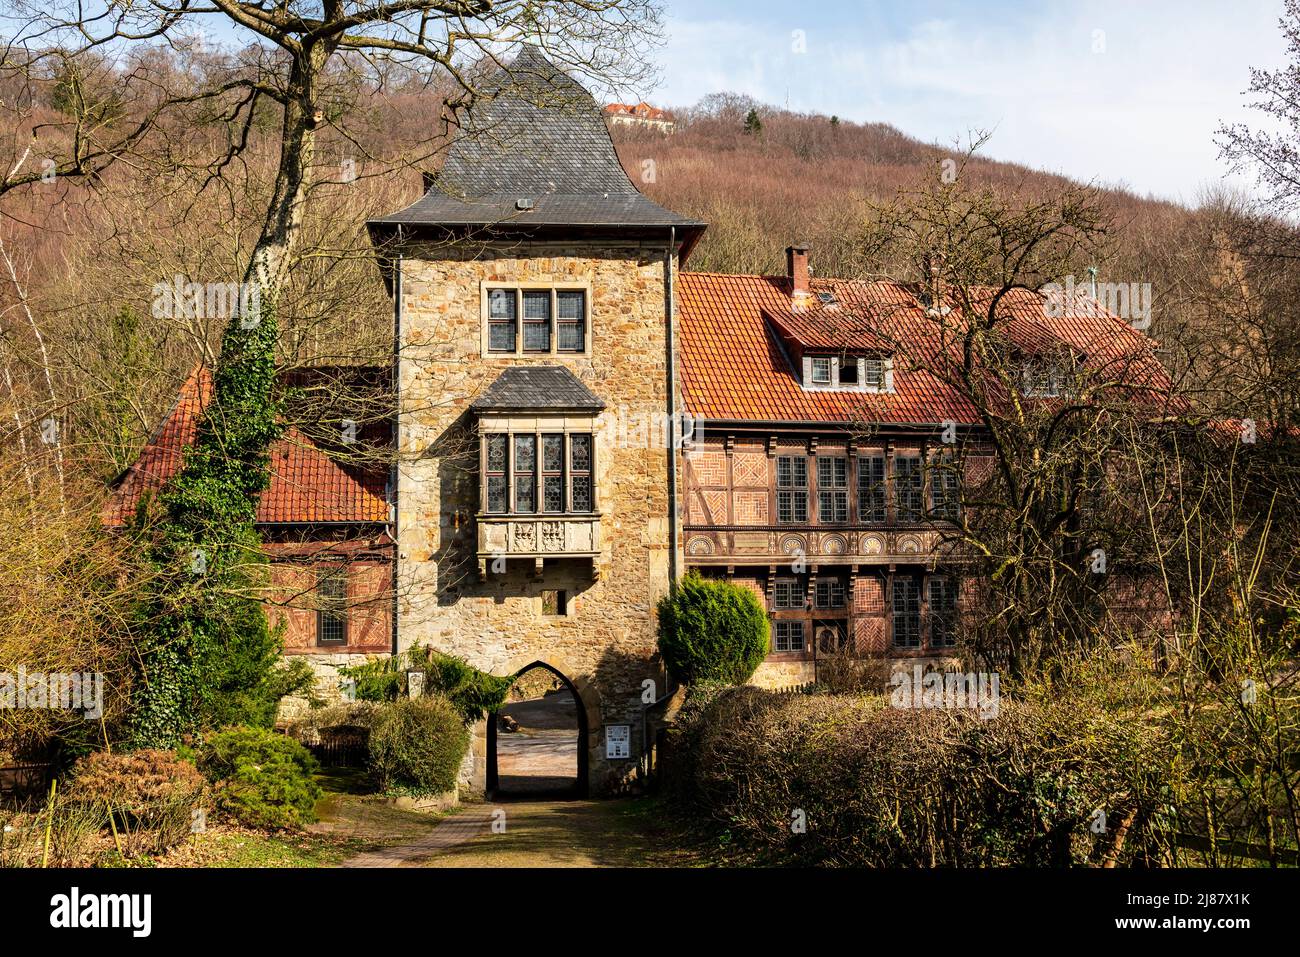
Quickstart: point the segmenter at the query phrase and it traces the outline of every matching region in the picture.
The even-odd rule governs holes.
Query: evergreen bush
[[[289,737],[259,727],[237,726],[224,729],[210,736],[199,753],[199,768],[209,780],[215,783],[216,806],[242,823],[255,827],[278,829],[294,829],[316,820],[315,803],[322,793],[312,777],[319,764],[307,749]]]
[[[659,647],[669,673],[678,681],[690,685],[702,682],[720,682],[733,685],[743,684],[751,677],[768,652],[770,627],[766,612],[751,591],[724,581],[705,579],[694,573],[686,576],[672,593],[659,601]]]
[[[370,769],[378,785],[386,792],[400,792],[417,796],[447,792],[455,788],[460,767],[469,745],[469,734],[463,723],[460,711],[447,699],[439,695],[429,695],[418,699],[401,699],[385,707],[375,715],[369,734]]]

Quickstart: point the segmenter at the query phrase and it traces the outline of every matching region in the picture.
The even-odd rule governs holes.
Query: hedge
[[[1072,702],[1002,702],[997,716],[984,721],[973,711],[894,708],[884,696],[784,695],[738,687],[687,704],[671,730],[661,771],[669,797],[693,819],[706,821],[755,858],[773,863],[893,867],[978,866],[1063,866],[1119,860],[1156,862],[1162,817],[1171,789],[1161,769],[1172,765],[1169,743],[1139,720]],[[1098,808],[1107,814],[1110,827],[1096,830]]]

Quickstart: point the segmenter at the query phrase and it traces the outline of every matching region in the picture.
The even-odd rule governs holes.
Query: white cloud
[[[666,84],[656,96],[671,105],[686,105],[709,93],[730,89],[775,104],[859,120],[888,122],[921,139],[948,143],[975,128],[996,128],[988,155],[1066,173],[1078,179],[1127,184],[1136,190],[1192,202],[1200,186],[1221,179],[1225,172],[1212,139],[1219,122],[1250,118],[1242,96],[1250,66],[1273,67],[1282,61],[1283,43],[1277,26],[1280,0],[1238,0],[1234,3],[1130,3],[1089,0],[1028,10],[1015,8],[1000,16],[986,3],[970,3],[969,12],[917,18],[910,23],[898,12],[886,20],[819,16],[807,30],[808,53],[792,52],[790,27],[737,14],[729,19],[693,19],[689,8],[671,11],[669,41],[661,56]]]

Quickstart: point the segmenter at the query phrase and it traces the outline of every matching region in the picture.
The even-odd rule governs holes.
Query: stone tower
[[[679,402],[672,339],[672,287],[679,261],[698,239],[705,225],[675,215],[642,196],[622,170],[598,107],[586,91],[531,46],[489,83],[489,95],[475,106],[425,195],[409,207],[368,224],[393,290],[396,316],[399,462],[395,477],[398,553],[396,611],[398,652],[419,644],[459,655],[483,670],[507,676],[540,661],[563,677],[581,700],[580,784],[596,794],[616,792],[630,779],[642,750],[642,712],[647,680],[663,695],[663,673],[655,658],[654,606],[680,568],[673,491],[677,467],[664,428]],[[479,727],[467,776],[480,787],[491,784],[489,730]],[[626,741],[627,757],[607,756],[606,734]]]

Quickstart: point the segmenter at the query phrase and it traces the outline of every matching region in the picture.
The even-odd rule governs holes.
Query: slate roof
[[[386,493],[387,469],[337,461],[298,428],[291,428],[270,449],[271,484],[261,498],[256,516],[259,523],[382,523],[388,520]],[[194,441],[200,412],[212,398],[211,371],[201,367],[192,372],[181,389],[177,402],[134,464],[120,477],[100,513],[105,526],[120,527],[131,522],[143,493],[158,490],[180,467],[184,448]]]
[[[563,366],[513,366],[506,369],[469,407],[475,412],[538,410],[554,410],[599,412],[605,408],[605,403]]]
[[[641,194],[631,182],[618,159],[602,113],[590,94],[576,81],[552,64],[536,46],[526,45],[513,62],[498,69],[483,85],[483,96],[469,110],[441,168],[425,195],[403,210],[369,221],[372,235],[400,225],[526,227],[584,226],[601,228],[630,227],[678,228],[682,239],[690,245],[706,225],[672,213]],[[532,204],[532,208],[518,209],[520,199]]]
[[[943,348],[940,321],[929,317],[914,288],[895,282],[812,278],[811,294],[799,308],[792,305],[790,279],[783,277],[683,272],[677,278],[681,380],[686,411],[699,418],[762,423],[879,423],[887,425],[932,425],[949,420],[968,425],[977,424],[976,409],[931,369]],[[1043,295],[1018,289],[1002,301],[1003,331],[1012,346],[1029,355],[1047,353],[1050,345],[1081,358],[1087,366],[1112,374],[1143,401],[1162,401],[1169,390],[1169,377],[1153,353],[1154,342],[1121,320],[1098,309],[1062,308],[1058,317],[1049,315]],[[894,393],[880,394],[843,390],[808,391],[801,387],[794,350],[822,351],[838,343],[841,349],[894,354]],[[823,303],[818,293],[831,293],[835,303]]]

